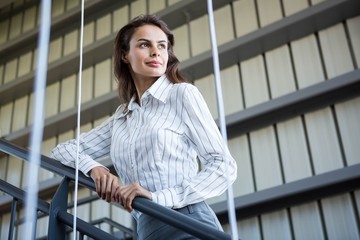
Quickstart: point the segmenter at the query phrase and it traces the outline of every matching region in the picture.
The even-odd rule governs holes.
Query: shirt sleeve
[[[113,116],[105,121],[97,127],[86,133],[82,133],[79,138],[79,159],[78,163],[79,169],[82,172],[87,176],[89,171],[95,167],[99,166],[103,167],[109,171],[106,167],[102,165],[94,159],[109,155],[110,151],[112,130],[112,126]],[[77,147],[77,139],[71,139],[71,140],[58,144],[51,152],[51,157],[56,160],[60,161],[63,164],[75,168],[76,161]]]
[[[188,85],[184,92],[183,101],[183,120],[188,130],[186,134],[189,141],[196,151],[202,164],[202,168],[197,175],[190,179],[183,181],[182,184],[177,186],[152,193],[152,200],[164,206],[175,208],[180,208],[184,206],[205,200],[209,198],[217,196],[223,193],[235,180],[237,176],[237,166],[236,162],[231,155],[209,110],[207,105],[198,89],[192,85]]]

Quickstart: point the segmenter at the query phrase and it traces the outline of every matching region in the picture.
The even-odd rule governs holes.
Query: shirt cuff
[[[108,168],[101,164],[97,162],[92,160],[92,163],[91,164],[87,164],[87,165],[80,168],[79,169],[80,171],[84,173],[85,176],[90,177],[89,173],[93,168],[98,167],[102,167],[109,172],[111,171]]]
[[[168,188],[170,189],[166,189],[154,192],[151,192],[152,197],[152,201],[165,207],[172,208],[179,208],[177,198],[177,194],[174,188]]]

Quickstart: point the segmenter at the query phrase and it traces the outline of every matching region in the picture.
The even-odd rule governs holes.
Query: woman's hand
[[[119,187],[116,194],[116,198],[119,204],[120,204],[129,212],[133,211],[132,206],[132,202],[135,197],[138,196],[144,197],[150,199],[152,198],[151,192],[142,187],[137,183],[133,183],[133,184],[124,185]]]
[[[96,191],[99,197],[108,202],[114,202],[118,200],[115,198],[116,194],[116,193],[120,186],[118,177],[112,174],[102,167],[94,167],[89,173],[89,174],[95,183],[96,187]]]

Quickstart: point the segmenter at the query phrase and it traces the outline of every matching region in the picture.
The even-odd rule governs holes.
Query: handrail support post
[[[69,179],[66,177],[64,177],[57,190],[54,196],[50,205],[49,223],[48,232],[48,236],[52,238],[59,239],[65,239],[66,237],[66,226],[58,220],[57,216],[59,211],[67,211],[68,200],[69,184]]]

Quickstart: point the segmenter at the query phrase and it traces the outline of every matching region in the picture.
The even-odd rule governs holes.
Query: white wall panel
[[[259,221],[257,217],[252,217],[254,218],[251,218],[243,220],[237,224],[238,231],[238,235],[240,239],[247,239],[258,240],[262,239],[261,234],[260,228]],[[230,232],[229,230],[226,232]],[[224,230],[226,229],[225,227]]]
[[[11,16],[10,24],[9,35],[9,39],[12,39],[20,35],[22,30],[22,23],[23,13],[18,13],[18,14]]]
[[[125,210],[115,205],[110,205],[111,211],[111,219],[116,222],[128,228],[133,228],[133,222],[134,220],[130,213],[129,213]]]
[[[283,184],[282,183],[282,179],[279,158],[276,142],[274,130],[272,126],[271,126],[250,133],[251,152],[253,159],[253,163],[255,175],[256,189],[261,190]]]
[[[1,44],[5,43],[8,39],[9,25],[10,23],[8,19],[7,19],[0,21],[0,33],[1,31],[0,38],[0,44]]]
[[[110,13],[97,19],[96,24],[96,35],[95,39],[98,40],[107,36],[110,35],[112,29],[111,22],[111,15]]]
[[[89,131],[93,128],[93,124],[91,123],[86,123],[88,124],[84,124],[80,126],[80,132],[82,132],[80,133]]]
[[[297,1],[291,0],[282,0],[283,5],[285,14],[287,16],[294,14],[300,11],[305,9],[309,6],[308,4],[308,0],[295,0]]]
[[[11,101],[10,103],[3,105],[0,108],[0,130],[1,136],[4,136],[10,133],[11,131],[12,122],[13,116],[13,104]]]
[[[34,93],[32,92],[29,96],[28,112],[27,117],[27,125],[31,125],[33,122],[33,113],[34,97]]]
[[[148,2],[149,14],[153,14],[161,10],[165,9],[166,5],[166,0],[147,0]]]
[[[55,17],[60,15],[64,13],[65,9],[65,0],[55,0],[57,1],[52,1],[52,17]]]
[[[347,165],[351,165],[355,164],[360,163],[360,119],[360,97],[356,97],[358,98],[342,103],[336,104],[335,109],[336,107],[336,114],[339,125],[340,132],[340,136],[343,143],[346,161]]]
[[[210,38],[208,19],[207,15],[204,16],[190,22],[190,35],[191,51],[192,51],[191,55],[194,56],[206,51],[210,50],[211,47]],[[201,34],[198,33],[201,32]]]
[[[135,0],[130,3],[130,18],[132,19],[142,14],[146,14],[147,13],[147,9],[146,0]]]
[[[305,115],[306,124],[307,132],[309,139],[310,146],[314,169],[316,174],[318,174],[338,169],[343,167],[343,162],[339,146],[339,142],[337,136],[334,122],[330,108],[326,108]]]
[[[91,204],[91,220],[96,220],[100,219],[104,217],[108,217],[110,213],[110,204],[105,201],[106,200],[98,199],[100,200],[93,201]],[[105,231],[109,231],[110,229],[108,224],[102,224],[99,228]]]
[[[56,139],[57,138],[53,137],[43,141],[42,146],[42,153],[40,154],[50,157],[51,151],[56,145]],[[39,169],[38,178],[39,182],[47,180],[54,177],[55,176],[54,173],[51,172],[42,168]]]
[[[84,25],[84,30],[83,43],[83,47],[85,47],[93,43],[95,39],[95,25],[94,21],[92,21]]]
[[[357,69],[358,68],[360,67],[360,27],[359,29],[360,21],[360,16],[352,18],[348,20],[347,21],[347,26],[349,31],[350,39],[351,44],[353,53],[355,57],[357,65]]]
[[[96,64],[95,69],[95,97],[97,97],[107,93],[111,90],[111,83],[112,79],[111,74],[111,63],[110,59],[108,59]]]
[[[257,0],[258,11],[259,11],[260,26],[263,27],[281,19],[282,17],[281,7],[280,0]]]
[[[0,234],[0,239],[8,239],[9,233],[9,229],[11,216],[9,212],[8,214],[3,214],[1,217]]]
[[[196,80],[194,83],[201,93],[204,99],[207,104],[210,111],[214,119],[217,119],[218,117],[217,105],[216,98],[216,92],[215,88],[214,75],[210,75],[203,78]]]
[[[27,117],[28,101],[28,96],[26,95],[23,97],[19,98],[15,100],[14,104],[14,108],[12,124],[12,132],[19,130],[25,127],[27,123],[26,122]]]
[[[49,53],[48,62],[50,63],[61,58],[62,54],[62,39],[61,37],[50,41],[49,49]],[[36,64],[37,59],[35,56],[34,60],[35,59],[34,67],[35,67],[37,63]]]
[[[359,216],[360,212],[360,190],[358,190],[354,191],[355,204],[353,205],[356,206],[357,210],[357,213]]]
[[[272,98],[276,98],[283,95],[290,93],[296,90],[295,80],[294,79],[289,50],[287,45],[284,46],[265,53],[265,58],[267,67],[267,71],[270,85],[271,93]]]
[[[129,10],[128,6],[125,6],[121,8],[114,11],[113,14],[113,32],[118,32],[124,25],[128,23],[129,19]]]
[[[323,2],[327,0],[311,0],[312,5],[315,5]]]
[[[61,92],[60,107],[60,111],[64,111],[75,107],[78,104],[74,104],[77,102],[77,76],[75,74],[63,79],[61,82],[61,88],[60,86]]]
[[[4,69],[4,65],[2,64],[0,64],[0,88],[3,83]]]
[[[58,113],[59,99],[60,87],[60,83],[58,82],[55,83],[47,86],[46,90],[45,113],[45,118],[56,115]]]
[[[70,130],[70,131],[65,132],[58,135],[58,141],[56,142],[60,143],[64,142],[70,139],[74,139],[75,138],[74,131],[74,130]],[[56,145],[52,146],[55,147],[55,146]]]
[[[236,36],[239,37],[244,35],[257,29],[258,28],[257,17],[255,7],[255,1],[253,0],[244,0],[240,1],[237,1],[233,2],[233,12],[235,23]]]
[[[27,52],[19,57],[19,64],[18,73],[18,77],[20,77],[31,72],[32,68],[33,55],[32,52]]]
[[[291,43],[291,49],[292,49],[295,71],[298,81],[298,85],[300,89],[320,82],[324,80],[324,75],[322,71],[321,59],[320,58],[319,50],[317,46],[315,35],[311,35],[298,40]]]
[[[21,186],[22,176],[23,178],[22,171],[23,161],[16,158],[12,156],[9,156],[8,160],[7,171],[8,172],[7,176],[5,180],[9,183],[17,187],[23,187]]]
[[[7,169],[7,163],[8,161],[7,156],[4,156],[0,157],[0,179],[6,179]],[[0,191],[0,196],[3,195],[3,192]]]
[[[248,135],[245,135],[234,138],[228,140],[228,146],[231,153],[233,157],[236,161],[238,166],[237,171],[237,178],[233,185],[233,192],[235,197],[251,193],[255,191],[254,182],[254,178],[252,170],[252,166],[248,141]]]
[[[91,212],[90,211],[90,204],[88,203],[86,204],[78,205],[77,208],[77,217],[78,217],[83,220],[88,222],[90,219]],[[83,188],[79,188],[78,191],[78,199],[83,199],[91,195],[91,191],[89,189]],[[74,211],[71,212],[74,213]]]
[[[80,2],[80,0],[67,0],[66,3],[66,9],[67,11],[78,6],[79,6]]]
[[[338,24],[334,26],[321,31],[319,33],[320,44],[324,58],[325,66],[328,78],[332,78],[352,70],[354,69],[348,44],[348,42],[343,25],[344,24]]]
[[[82,75],[81,98],[81,102],[83,103],[89,101],[93,99],[94,88],[92,87],[94,86],[93,71],[94,68],[92,66],[88,68],[82,70]]]
[[[37,6],[33,6],[33,7],[26,9],[24,13],[23,23],[23,27],[22,32],[25,32],[34,29],[36,25],[37,10]]]
[[[95,127],[100,125],[101,124],[111,116],[104,116],[104,117],[96,119],[95,121],[94,119],[93,126]]]
[[[286,210],[281,210],[283,211],[279,211],[272,213],[264,214],[260,216],[261,220],[263,233],[263,239],[265,240],[269,239],[270,240],[282,240],[280,239],[286,240],[291,239],[291,232],[290,225],[287,214]]]
[[[317,203],[310,203],[297,206],[291,207],[290,212],[291,210],[291,216],[294,233],[294,239],[324,239],[325,237],[324,233],[322,230],[322,222],[319,208]]]
[[[360,239],[359,230],[357,224],[356,216],[355,216],[352,202],[349,194],[344,194],[342,195],[328,198],[321,200],[323,206],[324,218],[329,239]]]
[[[181,1],[182,0],[167,0],[168,4],[171,5]]]
[[[4,72],[4,84],[9,82],[13,80],[15,80],[17,71],[18,61],[17,59],[13,59],[13,60],[6,62]]]
[[[174,35],[175,39],[174,53],[181,63],[181,61],[191,58],[190,57],[190,47],[188,31],[188,25],[184,25],[177,28],[172,31]]]
[[[246,108],[250,107],[269,100],[269,95],[266,77],[264,63],[262,55],[252,58],[241,63],[242,82],[244,90],[245,104]]]
[[[303,125],[300,117],[297,117],[290,120],[285,121],[277,124],[277,130],[283,169],[285,180],[286,182],[290,182],[312,176],[312,171],[307,147],[305,134]]]
[[[64,38],[63,55],[67,55],[76,51],[77,51],[79,42],[78,37],[78,35],[79,33],[77,29],[75,30],[70,32],[66,34],[65,34]]]
[[[220,74],[221,76],[221,82],[222,90],[224,105],[224,110],[226,115],[234,113],[239,111],[243,109],[244,107],[241,88],[240,84],[240,80],[239,69],[238,65],[234,65],[234,66],[222,70]]]
[[[231,12],[231,9],[229,5],[225,5],[227,6],[221,8],[214,11],[214,17],[215,25],[216,39],[218,46],[234,39],[235,33],[234,34],[234,29]]]

